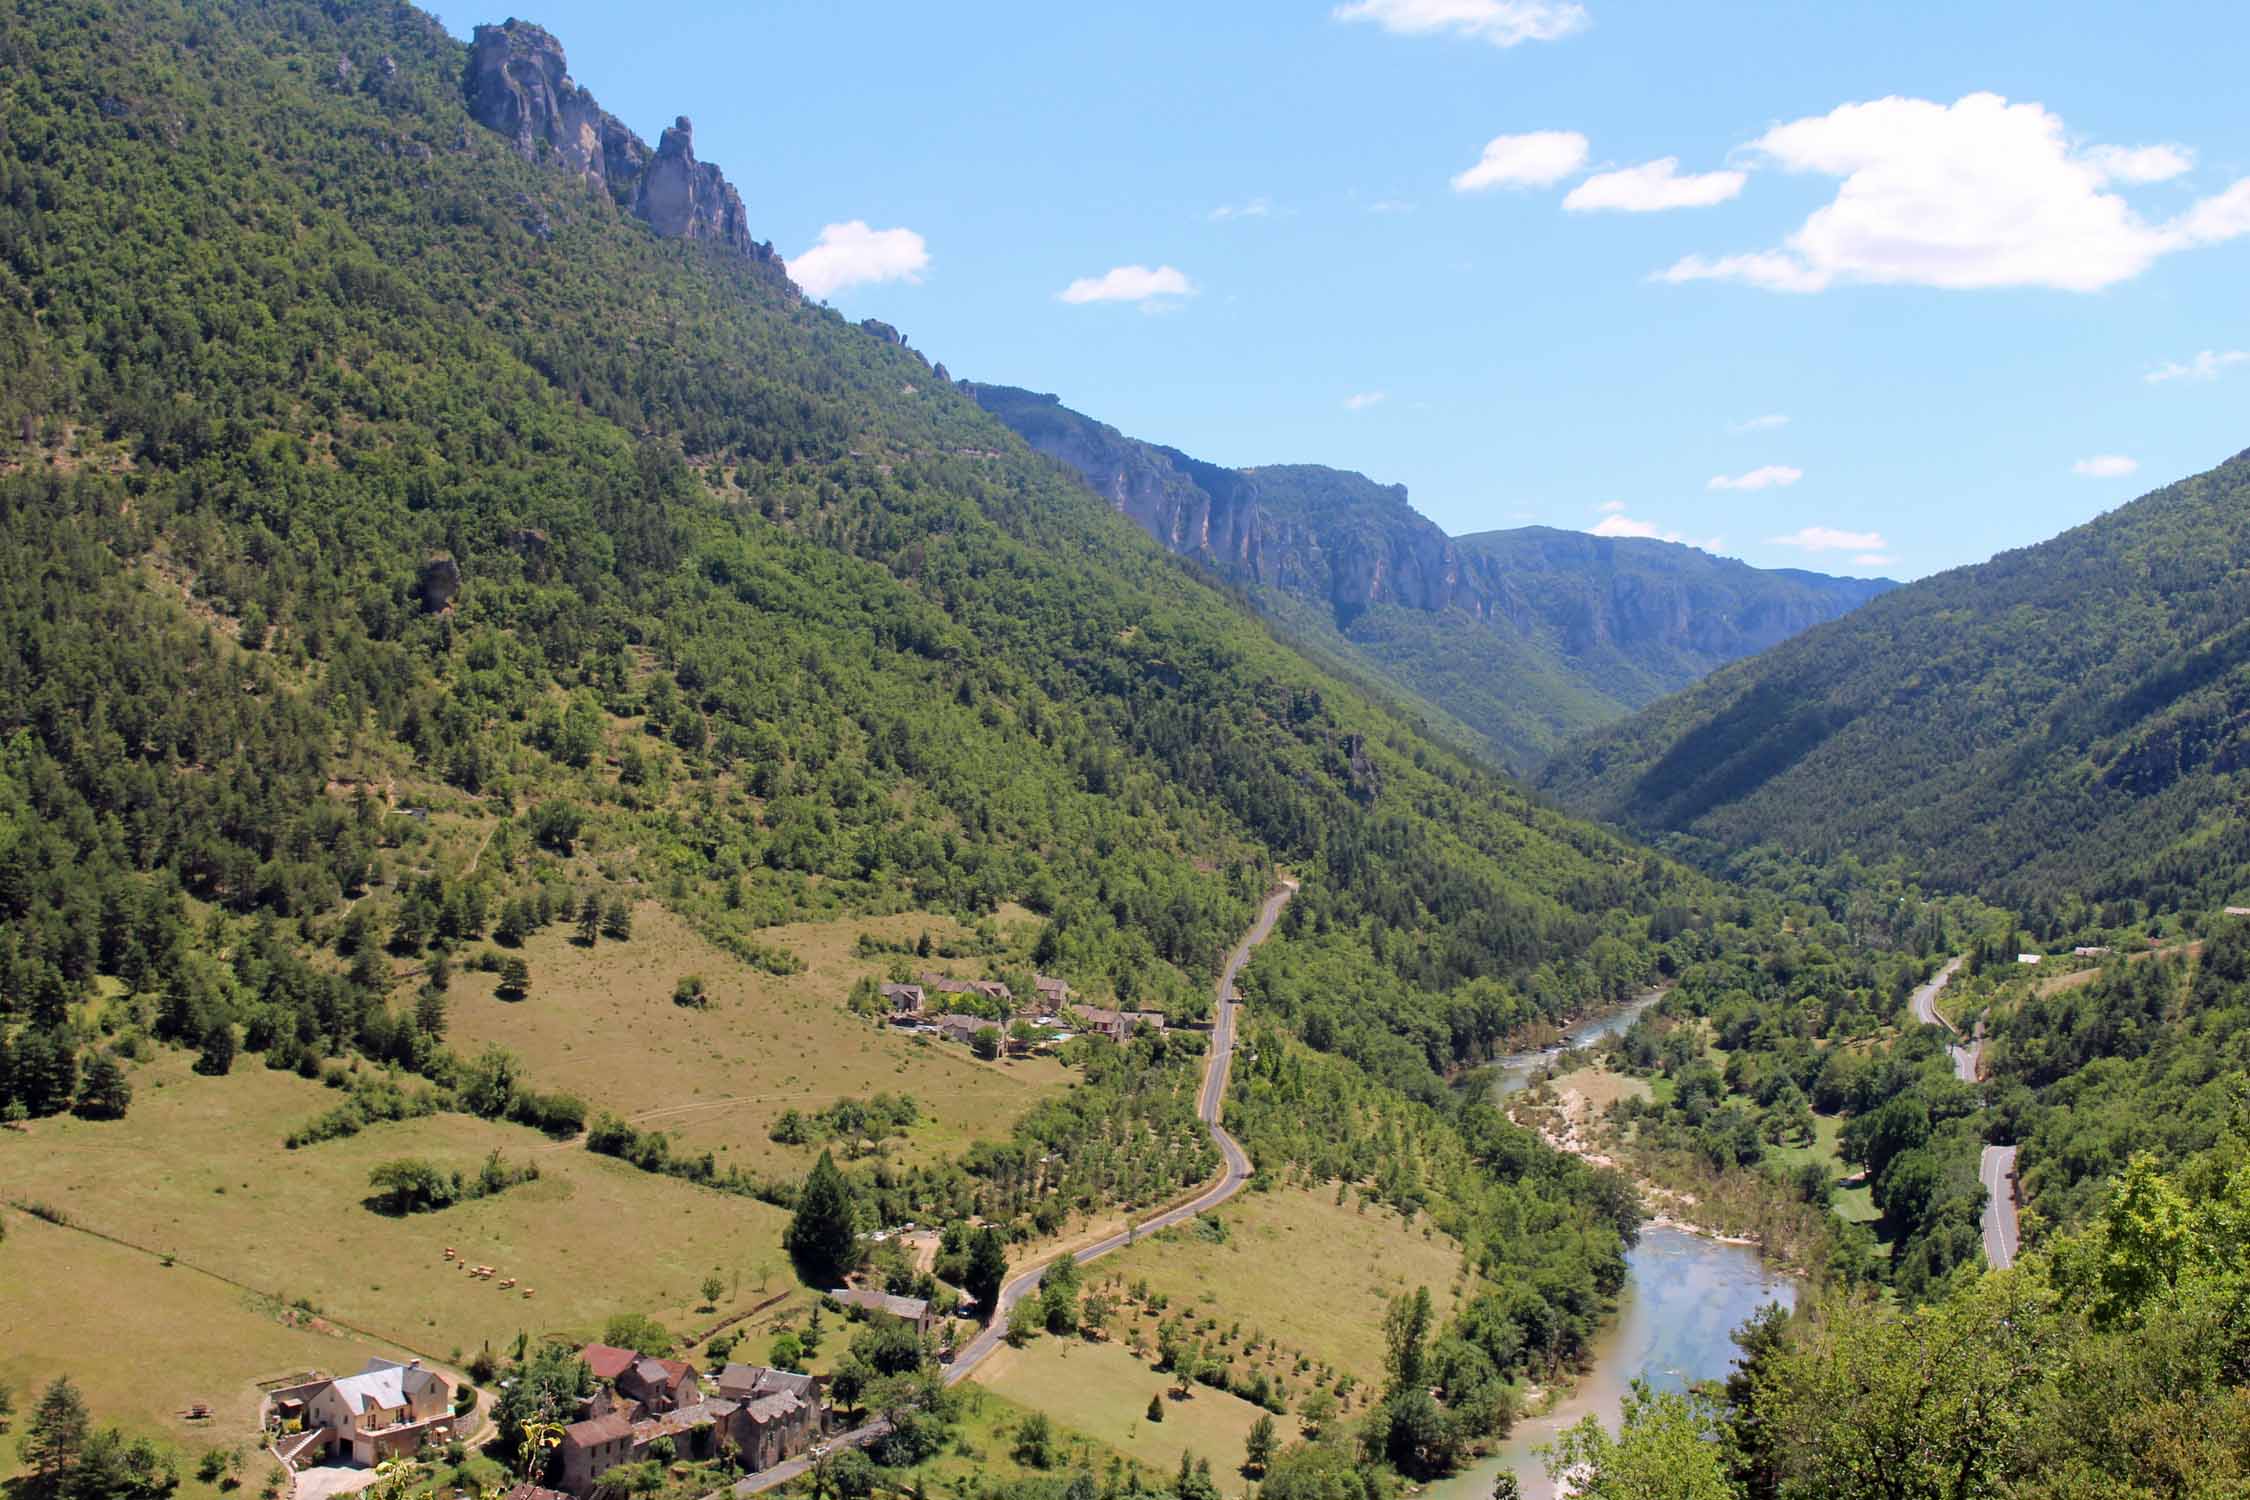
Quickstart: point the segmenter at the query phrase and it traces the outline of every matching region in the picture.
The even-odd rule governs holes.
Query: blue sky
[[[1322,462],[1408,485],[1415,506],[1454,533],[1533,523],[1673,535],[1758,564],[1912,577],[2038,540],[2250,446],[2250,118],[2241,106],[2250,6],[2203,4],[1681,4],[1590,0],[1225,0],[1195,4],[605,3],[555,0],[530,13],[564,42],[576,78],[650,140],[678,113],[743,194],[753,225],[849,315],[886,318],[956,375],[1046,390],[1122,429],[1221,463]],[[443,10],[454,31],[501,17]]]

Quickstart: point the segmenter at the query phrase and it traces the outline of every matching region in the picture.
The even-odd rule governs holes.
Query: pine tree
[[[632,925],[630,906],[621,898],[613,896],[604,908],[601,919],[601,934],[614,941],[627,941],[631,939]]]
[[[85,1118],[115,1120],[124,1116],[131,1102],[131,1088],[120,1065],[107,1053],[95,1052],[86,1064],[75,1111]]]
[[[807,1282],[820,1287],[835,1287],[859,1260],[854,1203],[849,1184],[835,1164],[830,1152],[824,1150],[806,1178],[784,1242]]]
[[[433,982],[427,985],[418,993],[415,1008],[415,1024],[422,1032],[433,1039],[442,1039],[447,1028],[447,1002],[441,988]]]
[[[528,963],[519,955],[510,955],[502,961],[497,992],[500,997],[512,1001],[521,1001],[527,996],[530,977]]]
[[[974,1298],[985,1320],[989,1323],[996,1313],[1007,1269],[1005,1248],[998,1231],[988,1224],[977,1230],[971,1242],[967,1269],[963,1281],[964,1289]]]
[[[598,896],[590,892],[584,898],[578,911],[576,939],[581,946],[594,947],[602,933],[602,910]]]
[[[38,1117],[55,1114],[67,1107],[77,1082],[77,1062],[74,1045],[66,1034],[41,1030],[28,1030],[18,1038],[15,1066],[17,1098],[29,1116]]]
[[[1245,1472],[1254,1475],[1263,1475],[1270,1466],[1274,1456],[1275,1446],[1275,1425],[1270,1415],[1262,1414],[1252,1424],[1246,1439]]]
[[[37,1488],[49,1496],[58,1492],[83,1451],[89,1428],[89,1415],[82,1396],[67,1375],[57,1377],[43,1392],[18,1448],[24,1461],[34,1472]]]
[[[224,1076],[230,1071],[236,1052],[237,1041],[232,1021],[222,1019],[213,1023],[204,1034],[200,1055],[193,1070],[208,1076]]]

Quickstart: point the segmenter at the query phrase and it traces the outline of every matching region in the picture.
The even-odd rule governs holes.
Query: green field
[[[761,936],[806,962],[805,972],[781,978],[760,972],[707,943],[676,916],[651,902],[634,911],[634,938],[581,949],[559,923],[524,944],[533,977],[527,999],[517,1003],[496,999],[491,976],[465,975],[452,987],[449,1042],[466,1054],[491,1041],[521,1056],[534,1087],[576,1092],[593,1106],[675,1134],[683,1146],[762,1173],[797,1174],[810,1164],[818,1147],[781,1147],[768,1138],[773,1122],[787,1109],[818,1110],[845,1096],[910,1093],[926,1121],[890,1150],[899,1161],[925,1161],[955,1154],[977,1136],[999,1139],[1041,1096],[1067,1086],[1070,1074],[1051,1058],[981,1063],[964,1047],[906,1035],[849,1012],[843,1001],[859,976],[886,973],[887,961],[854,955],[860,933],[908,941],[928,930],[943,938],[959,931],[949,919],[916,913],[775,927]],[[678,979],[692,973],[707,981],[708,1009],[682,1008],[671,1000]],[[950,966],[966,974],[976,967],[963,960]]]
[[[1186,1401],[1172,1400],[1170,1379],[1113,1343],[1042,1337],[1019,1349],[1002,1347],[977,1371],[973,1381],[1020,1405],[1044,1411],[1056,1422],[1163,1473],[1176,1469],[1182,1449],[1209,1459],[1224,1492],[1237,1495],[1243,1487],[1235,1468],[1242,1462],[1247,1434],[1260,1409],[1232,1395],[1201,1386]],[[1160,1397],[1165,1420],[1149,1423],[1145,1414],[1151,1396]],[[1293,1435],[1288,1418],[1276,1418],[1279,1437]]]
[[[1840,1183],[1849,1182],[1854,1185],[1838,1187],[1832,1202],[1836,1214],[1848,1222],[1873,1222],[1879,1215],[1872,1202],[1871,1191],[1843,1161],[1837,1144],[1844,1122],[1842,1116],[1815,1114],[1815,1138],[1808,1144],[1776,1145],[1767,1147],[1767,1160],[1784,1173],[1792,1172],[1805,1161],[1821,1161]]]
[[[82,1390],[94,1422],[156,1437],[178,1449],[182,1500],[205,1500],[219,1492],[194,1478],[193,1461],[211,1447],[249,1446],[243,1494],[254,1493],[271,1462],[256,1455],[257,1382],[313,1370],[342,1374],[361,1368],[372,1354],[399,1355],[395,1347],[351,1336],[192,1270],[12,1211],[0,1211],[6,1232],[0,1256],[0,1381],[15,1391],[17,1433],[44,1386],[65,1374]],[[0,1442],[0,1479],[18,1471],[14,1441]],[[198,1402],[212,1409],[212,1418],[192,1421],[181,1414]]]
[[[1243,1194],[1217,1211],[1228,1238],[1219,1244],[1190,1224],[1144,1240],[1089,1269],[1095,1283],[1145,1284],[1170,1300],[1169,1312],[1216,1318],[1222,1328],[1239,1322],[1246,1335],[1261,1332],[1290,1356],[1300,1353],[1366,1379],[1379,1378],[1384,1351],[1382,1320],[1391,1297],[1427,1285],[1441,1319],[1450,1314],[1461,1269],[1460,1247],[1447,1236],[1407,1225],[1390,1209],[1335,1204],[1333,1191],[1284,1189]]]
[[[305,1299],[322,1313],[439,1357],[513,1340],[517,1332],[588,1334],[615,1311],[685,1309],[698,1302],[701,1279],[716,1267],[730,1285],[717,1315],[758,1300],[761,1280],[778,1290],[789,1278],[779,1239],[786,1216],[777,1208],[648,1174],[517,1127],[451,1114],[371,1126],[359,1135],[290,1151],[280,1144],[286,1131],[335,1105],[338,1093],[244,1058],[225,1079],[194,1075],[184,1054],[166,1053],[135,1073],[135,1105],[123,1122],[96,1123],[61,1117],[33,1122],[29,1131],[0,1133],[0,1175],[10,1197],[50,1202],[76,1222],[225,1275],[284,1300]],[[540,1180],[437,1213],[391,1219],[363,1206],[373,1165],[405,1155],[471,1168],[493,1149],[540,1165]],[[515,1291],[467,1275],[442,1256],[446,1246],[521,1283]],[[257,1374],[261,1361],[245,1360],[240,1379]]]

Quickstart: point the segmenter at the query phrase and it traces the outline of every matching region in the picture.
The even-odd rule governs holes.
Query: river
[[[1608,1037],[1625,1033],[1639,1016],[1662,998],[1662,990],[1652,990],[1627,1003],[1577,1023],[1565,1031],[1562,1043],[1554,1048],[1509,1054],[1475,1070],[1469,1077],[1480,1082],[1489,1081],[1493,1096],[1502,1096],[1526,1089],[1533,1074],[1564,1050],[1592,1045]]]
[[[1557,1494],[1533,1449],[1591,1413],[1614,1430],[1623,1396],[1636,1376],[1661,1389],[1682,1389],[1689,1381],[1724,1377],[1737,1354],[1730,1334],[1768,1301],[1793,1306],[1797,1288],[1794,1280],[1764,1266],[1754,1248],[1723,1243],[1668,1227],[1648,1227],[1628,1256],[1627,1282],[1616,1320],[1595,1340],[1593,1366],[1549,1413],[1519,1421],[1497,1454],[1425,1490],[1429,1500],[1489,1500],[1496,1475],[1504,1468],[1515,1473],[1528,1500],[1552,1500]]]

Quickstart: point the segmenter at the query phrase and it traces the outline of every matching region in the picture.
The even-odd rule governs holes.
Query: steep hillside
[[[1541,784],[1564,804],[1647,832],[1688,832],[1730,848],[1772,842],[1818,857],[1849,849],[1868,859],[1903,854],[1932,881],[1977,889],[2035,912],[2073,892],[2098,900],[2131,898],[2162,908],[2209,905],[2239,894],[2250,877],[2250,835],[2238,813],[2250,736],[2250,453],[2050,540],[1898,589],[1852,615],[1789,641],[1574,747],[1551,764]]]
[[[1265,1133],[1260,1171],[1358,1181],[1382,1152],[1386,1193],[1474,1251],[1460,1304],[1489,1350],[1480,1377],[1451,1383],[1463,1433],[1490,1426],[1508,1379],[1580,1356],[1619,1280],[1638,1209],[1622,1183],[1488,1119],[1459,1124],[1443,1075],[1529,1026],[1621,996],[1739,904],[1688,870],[1545,808],[1312,663],[1014,436],[897,340],[807,304],[748,230],[756,201],[695,160],[682,125],[654,153],[572,88],[551,37],[514,26],[462,46],[414,9],[265,0],[219,8],[32,0],[0,28],[0,918],[0,1109],[33,1117],[0,1150],[46,1161],[50,1136],[125,1144],[193,1093],[210,1159],[146,1152],[219,1272],[261,1286],[271,1270],[226,1259],[257,1227],[244,1184],[296,1162],[301,1223],[344,1234],[380,1151],[429,1148],[436,1182],[504,1139],[578,1154],[494,1207],[567,1247],[574,1213],[654,1226],[708,1200],[760,1251],[798,1193],[803,1151],[676,1121],[652,1097],[729,1086],[694,1050],[777,1048],[775,1089],[863,1085],[786,1054],[878,1023],[845,1012],[896,967],[933,961],[1000,976],[1059,973],[1082,992],[1196,1020],[1223,952],[1282,868],[1304,882],[1268,965],[1347,972],[1357,1004],[1319,1029],[1324,1133]],[[851,1224],[999,1222],[1019,1244],[1176,1195],[1211,1172],[1217,1151],[1192,1111],[1202,1037],[1181,1030],[1119,1048],[1087,1039],[982,1122],[957,1092],[927,1149],[846,1133]],[[836,975],[824,995],[688,971],[703,943],[766,975]],[[91,1172],[65,1183],[73,1224],[129,1223],[132,1206]],[[573,1324],[649,1285],[622,1275],[568,1303]],[[387,1280],[431,1343],[478,1342]],[[287,1109],[294,1152],[247,1112],[254,1094]],[[915,1088],[891,1036],[855,1051]],[[630,1051],[639,1068],[586,1066],[589,1047]]]
[[[1035,448],[1074,469],[1094,490],[1173,552],[1204,564],[1313,650],[1402,687],[1472,733],[1508,766],[1529,770],[1566,737],[1624,715],[1726,663],[1842,613],[1893,586],[1889,582],[1757,569],[1676,544],[1529,528],[1451,538],[1409,506],[1404,488],[1316,465],[1226,469],[1121,434],[1045,394],[966,381],[963,387]]]

